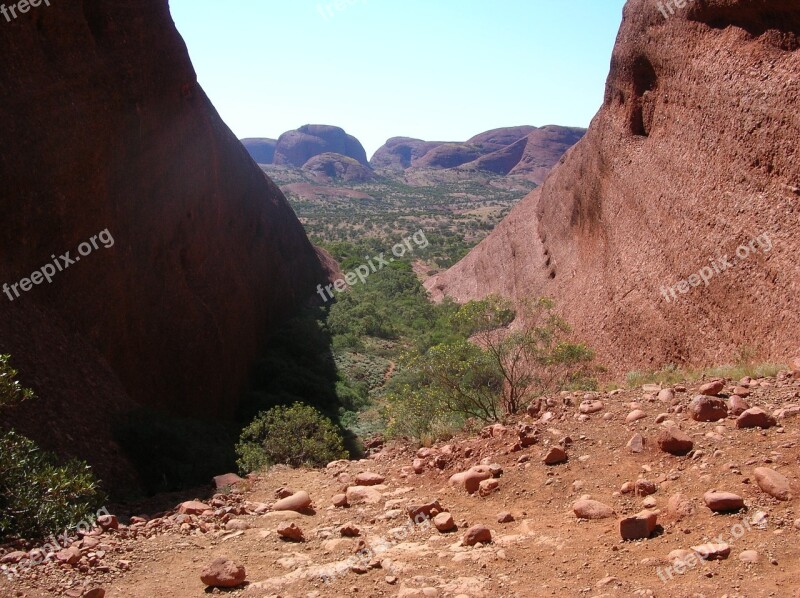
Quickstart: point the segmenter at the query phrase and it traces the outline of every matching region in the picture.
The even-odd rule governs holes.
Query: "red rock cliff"
[[[18,426],[45,443],[98,462],[103,437],[107,434],[109,414],[138,403],[189,415],[222,416],[232,413],[251,362],[272,326],[308,298],[325,275],[322,263],[280,190],[267,178],[222,121],[199,85],[185,46],[170,17],[167,0],[137,0],[120,3],[88,0],[45,4],[0,25],[0,169],[3,233],[0,237],[0,283],[14,284],[69,250],[75,259],[78,246],[106,228],[115,243],[107,249],[104,245],[14,300],[0,294],[0,351],[11,353],[25,383],[32,385],[41,397],[16,413]],[[100,474],[114,476],[111,465]]]
[[[763,358],[782,360],[795,354],[800,344],[800,263],[797,258],[800,223],[800,117],[797,109],[800,98],[800,4],[792,0],[714,0],[692,3],[665,18],[653,0],[629,0],[611,63],[604,103],[583,140],[569,152],[543,185],[518,205],[496,231],[452,269],[426,283],[436,296],[447,294],[462,300],[498,293],[517,298],[541,295],[553,296],[580,336],[600,350],[601,358],[618,372],[673,363],[711,364],[731,359],[740,347],[751,347]],[[714,275],[674,297],[668,288],[676,285],[711,266]],[[736,257],[737,248],[760,237],[765,243],[756,243]],[[719,262],[727,256],[731,268]]]

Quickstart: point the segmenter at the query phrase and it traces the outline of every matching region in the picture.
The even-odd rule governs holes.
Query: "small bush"
[[[287,464],[293,467],[308,466],[322,466],[331,461],[347,457],[342,436],[332,421],[310,406],[296,403],[292,407],[278,406],[260,414],[243,431],[236,449],[239,458],[238,463],[242,473],[249,473],[274,464]]]
[[[88,518],[101,507],[105,497],[99,489],[88,465],[75,459],[60,465],[55,456],[42,450],[31,440],[13,431],[0,435],[0,539],[6,540],[13,537],[40,538],[73,526]]]
[[[105,497],[100,491],[88,465],[75,459],[61,464],[54,455],[43,450],[33,441],[11,430],[0,434],[0,541],[16,538],[37,539],[75,525],[90,518],[102,505]],[[17,379],[17,371],[10,366],[8,355],[0,355],[0,408],[34,398],[33,392],[23,387]]]

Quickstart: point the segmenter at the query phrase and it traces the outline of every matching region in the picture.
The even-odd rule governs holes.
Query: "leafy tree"
[[[539,395],[556,390],[590,377],[593,352],[584,345],[569,342],[567,336],[570,331],[568,324],[553,312],[554,303],[547,299],[537,299],[524,302],[519,317],[520,325],[516,330],[509,327],[518,315],[509,301],[496,297],[490,297],[484,300],[467,304],[456,314],[455,320],[460,329],[471,334],[473,341],[483,349],[503,380],[502,405],[504,414],[513,414],[519,412],[533,395]]]
[[[420,437],[446,421],[451,422],[473,418],[486,422],[496,421],[521,410],[531,397],[568,387],[592,385],[593,353],[585,345],[569,342],[569,326],[553,312],[553,303],[544,299],[526,302],[519,315],[509,301],[496,297],[489,297],[481,301],[470,302],[453,310],[452,305],[442,314],[449,323],[453,336],[427,349],[422,342],[403,360],[404,371],[390,387],[387,399],[387,418],[390,423],[390,432]]]

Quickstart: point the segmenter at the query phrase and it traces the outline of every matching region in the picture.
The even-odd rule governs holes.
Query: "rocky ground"
[[[395,443],[377,448],[367,461],[331,463],[326,470],[291,470],[279,466],[252,480],[217,479],[223,490],[200,501],[186,501],[170,512],[132,517],[128,514],[100,518],[98,527],[39,567],[23,568],[12,580],[0,582],[0,595],[24,597],[194,597],[217,592],[241,597],[416,596],[467,597],[622,596],[707,597],[800,596],[800,522],[796,496],[800,493],[800,374],[782,373],[775,378],[596,393],[566,393],[533,403],[524,417],[424,449]],[[17,547],[4,547],[0,561],[5,572],[34,555]]]

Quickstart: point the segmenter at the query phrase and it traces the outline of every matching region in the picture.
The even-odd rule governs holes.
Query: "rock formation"
[[[585,137],[565,156],[544,184],[518,205],[504,222],[460,263],[425,284],[437,296],[450,295],[461,301],[496,293],[520,299],[535,296],[552,296],[579,336],[599,350],[602,362],[619,372],[635,368],[656,368],[668,363],[710,364],[732,359],[743,345],[755,350],[760,358],[786,360],[796,354],[800,341],[800,264],[796,258],[800,208],[800,123],[796,108],[800,99],[800,4],[787,0],[715,0],[690,4],[666,18],[650,0],[629,0],[614,52],[603,105]]]
[[[431,142],[405,137],[395,137],[390,139],[380,148],[375,153],[370,161],[371,165],[375,168],[382,168],[396,170],[404,170],[411,167],[413,163],[434,148],[442,144],[442,142]]]
[[[303,165],[303,169],[311,174],[321,183],[336,181],[361,183],[373,179],[375,175],[372,169],[349,157],[334,153],[323,153],[310,159]]]
[[[22,382],[36,391],[39,397],[6,414],[21,431],[46,445],[91,461],[108,483],[125,477],[125,466],[109,437],[111,415],[141,404],[182,414],[210,418],[232,414],[252,361],[275,324],[314,293],[314,286],[327,275],[321,260],[280,191],[251,160],[199,86],[185,46],[171,19],[167,0],[151,0],[132,7],[123,3],[55,3],[1,25],[0,107],[4,130],[0,154],[4,232],[0,239],[0,283],[12,285],[0,298],[0,352],[12,354]],[[60,264],[50,283],[33,273],[49,264]],[[70,265],[58,257],[69,251]]]
[[[406,170],[410,168],[427,169],[454,169],[487,172],[499,175],[518,175],[540,184],[562,155],[583,136],[585,129],[549,125],[544,127],[520,126],[496,129],[479,134],[464,142],[427,142],[415,139],[400,137],[389,139],[386,144],[377,150],[371,161],[372,167],[396,170]]]
[[[274,160],[275,149],[277,144],[277,140],[265,138],[245,138],[240,141],[245,147],[253,159],[259,164],[272,164]]]
[[[279,137],[275,151],[274,164],[301,168],[309,159],[324,153],[336,153],[353,159],[369,168],[365,150],[357,138],[347,134],[342,128],[326,125],[305,125],[296,130],[286,132]]]

